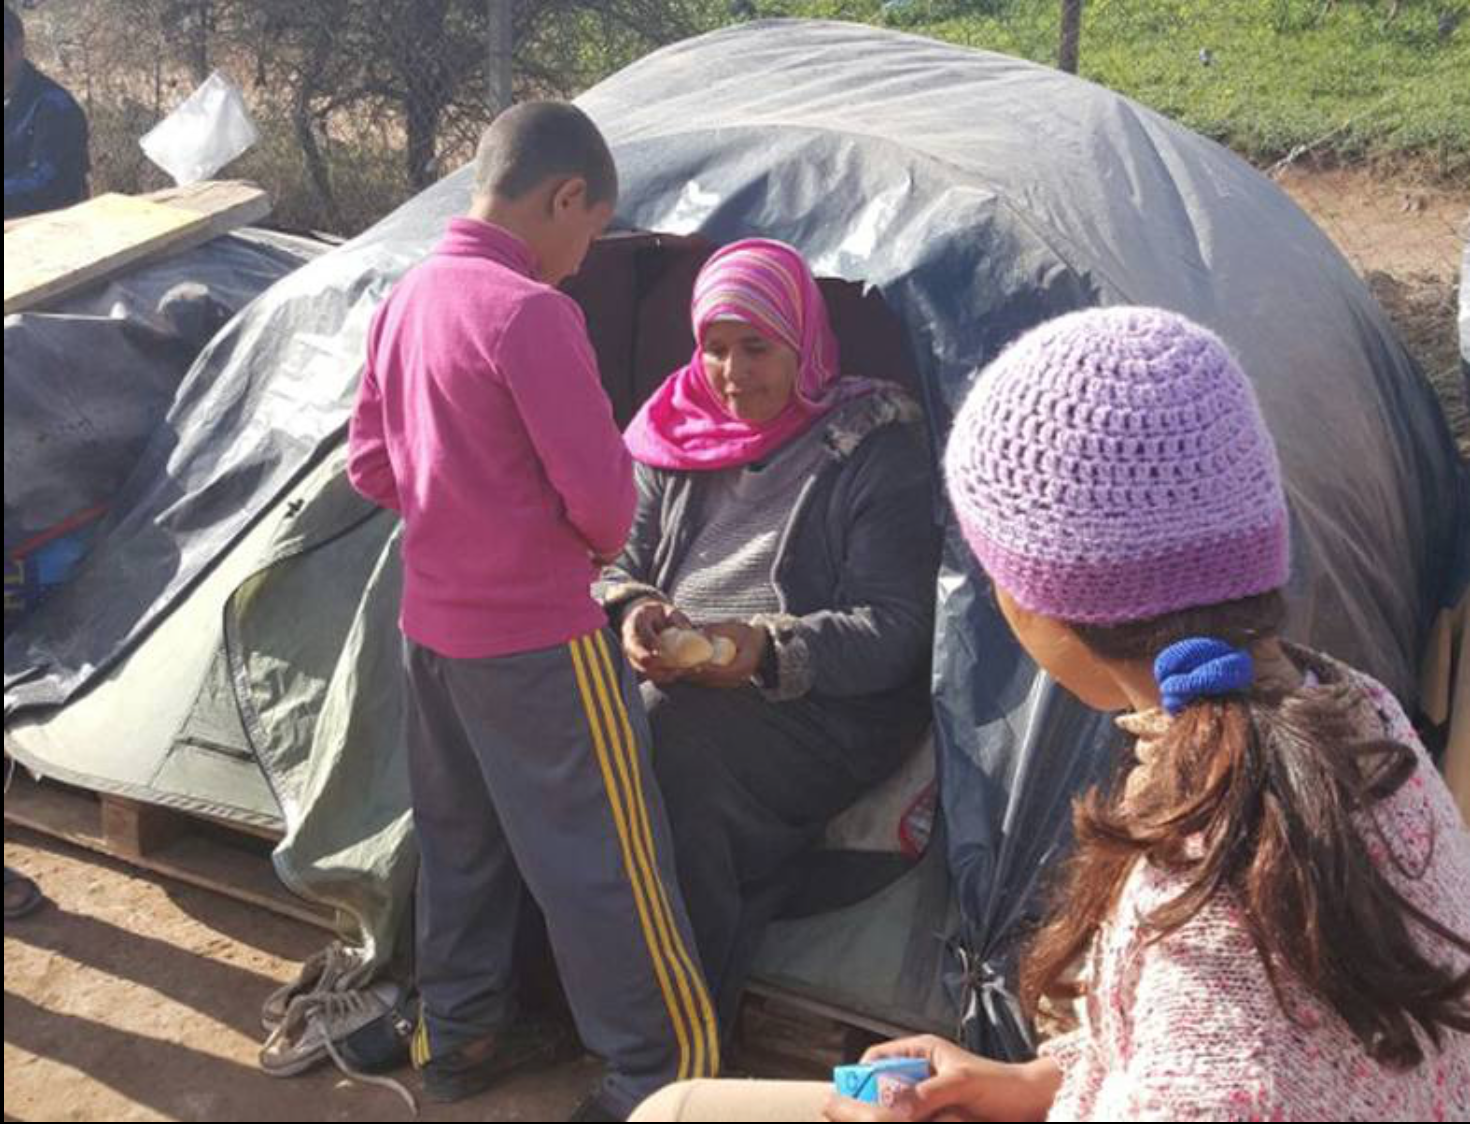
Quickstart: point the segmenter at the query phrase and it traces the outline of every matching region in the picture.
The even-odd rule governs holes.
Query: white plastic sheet
[[[140,143],[146,155],[181,186],[212,178],[224,167],[257,143],[259,134],[246,106],[242,92],[228,77],[216,70],[181,105],[143,137]]]

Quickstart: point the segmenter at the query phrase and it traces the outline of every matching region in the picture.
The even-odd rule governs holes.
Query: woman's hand
[[[703,631],[710,638],[725,637],[735,645],[735,656],[725,665],[705,664],[685,672],[686,681],[703,687],[717,689],[734,689],[747,686],[760,668],[771,639],[765,629],[737,621],[729,621],[703,627]]]
[[[914,1087],[908,1120],[1032,1121],[1044,1120],[1060,1084],[1060,1070],[1049,1058],[1022,1064],[1007,1064],[979,1057],[937,1036],[925,1035],[882,1044],[869,1049],[861,1060],[870,1062],[886,1058],[918,1058],[929,1062],[931,1077]],[[886,1119],[882,1117],[829,1117],[829,1119]]]
[[[685,673],[663,661],[658,652],[658,639],[660,634],[670,628],[691,628],[692,624],[685,614],[666,602],[650,597],[634,604],[624,615],[621,638],[626,657],[635,671],[657,685],[665,685],[679,680]]]

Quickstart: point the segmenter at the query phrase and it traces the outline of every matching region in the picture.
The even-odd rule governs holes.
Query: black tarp
[[[168,408],[186,372],[205,345],[243,307],[278,280],[326,248],[319,243],[265,232],[242,231],[135,268],[40,310],[7,316],[4,325],[4,543],[7,559],[23,570],[29,545],[80,530],[90,534],[134,466]],[[7,622],[12,585],[28,586],[25,573],[7,582]]]
[[[609,135],[622,172],[621,225],[723,241],[758,233],[797,244],[819,274],[871,285],[903,323],[937,447],[974,373],[1023,329],[1086,304],[1153,303],[1181,311],[1216,329],[1241,355],[1280,447],[1294,522],[1293,634],[1365,667],[1408,698],[1431,612],[1441,599],[1463,486],[1444,421],[1431,393],[1358,277],[1325,236],[1274,185],[1224,149],[1107,90],[1034,64],[851,24],[783,22],[746,25],[667,48],[621,72],[579,99]],[[159,436],[115,504],[117,515],[81,577],[6,644],[6,719],[40,723],[133,651],[250,529],[338,447],[356,386],[364,331],[372,306],[467,204],[470,176],[462,170],[411,201],[361,237],[279,283],[214,341],[186,380]],[[973,567],[952,532],[940,581],[933,689],[948,853],[981,1049],[1014,1056],[1025,1048],[1005,980],[1041,874],[1066,842],[1068,799],[1106,766],[1111,729],[1034,672],[1007,636]],[[316,566],[323,574],[384,568],[329,536],[343,563]],[[943,908],[901,919],[908,930],[944,923]],[[365,519],[342,508],[343,537]],[[314,612],[304,585],[295,620]]]

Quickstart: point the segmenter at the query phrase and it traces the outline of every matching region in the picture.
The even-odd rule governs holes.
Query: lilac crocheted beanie
[[[1288,515],[1275,448],[1248,380],[1218,337],[1183,317],[1155,308],[1117,307],[1072,313],[1047,323],[1022,336],[982,373],[954,421],[945,463],[949,492],[964,536],[991,578],[1025,609],[1061,620],[1113,625],[1263,593],[1284,586],[1288,575]]]

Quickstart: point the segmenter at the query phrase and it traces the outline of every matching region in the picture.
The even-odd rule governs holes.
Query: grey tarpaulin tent
[[[319,243],[264,231],[243,230],[139,266],[45,308],[5,317],[4,329],[6,626],[67,572],[72,557],[81,552],[163,416],[191,362],[223,325],[260,292],[326,248]]]
[[[821,275],[868,286],[896,317],[903,354],[847,346],[849,368],[902,365],[924,396],[936,445],[974,372],[1022,329],[1069,308],[1143,301],[1181,310],[1216,328],[1241,354],[1282,449],[1295,525],[1294,633],[1369,668],[1407,697],[1431,608],[1438,603],[1462,482],[1438,406],[1359,279],[1322,233],[1273,185],[1228,152],[1114,93],[1033,64],[851,24],[751,23],[667,48],[614,76],[579,99],[610,136],[623,174],[622,227],[720,242],[756,232],[796,243]],[[356,385],[364,327],[373,305],[467,202],[470,178],[463,170],[412,200],[364,235],[279,283],[213,343],[180,390],[167,427],[116,504],[118,513],[81,577],[6,643],[7,744],[25,763],[56,776],[286,828],[276,867],[291,886],[341,907],[381,946],[395,925],[413,873],[397,724],[394,524],[356,499],[341,481],[341,437]],[[853,1013],[906,1025],[943,1027],[957,997],[941,985],[944,931],[964,946],[977,1001],[976,1039],[994,1052],[1024,1048],[1004,982],[1041,873],[1066,841],[1068,799],[1104,761],[1109,723],[1084,712],[1020,658],[952,535],[939,588],[933,698],[947,845],[862,902],[777,926],[762,956],[761,977]],[[691,243],[675,238],[625,239],[604,258],[621,282],[583,289],[613,397],[625,408],[679,357]]]

